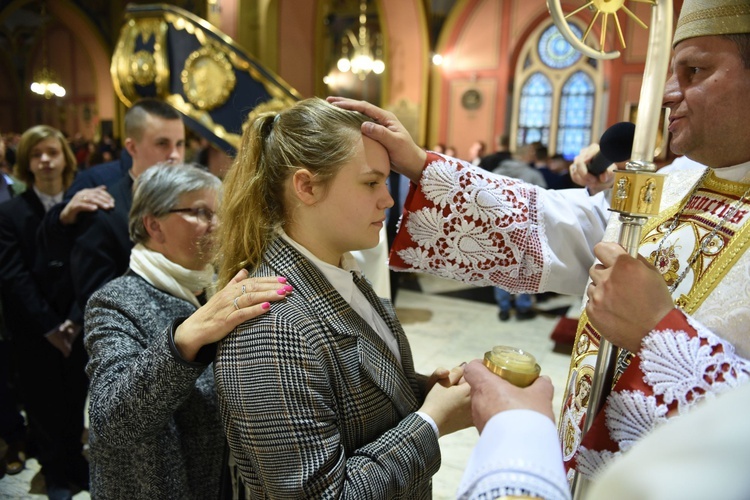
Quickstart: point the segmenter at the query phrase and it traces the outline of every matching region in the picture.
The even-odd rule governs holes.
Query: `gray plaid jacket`
[[[218,497],[225,443],[219,419],[212,366],[189,363],[176,358],[170,351],[168,337],[173,319],[191,315],[196,309],[194,305],[155,288],[137,275],[116,278],[94,294],[87,304],[84,341],[89,355],[87,370],[90,380],[89,435],[90,445],[91,497],[97,499],[205,499]]]
[[[285,276],[295,290],[285,301],[273,303],[269,312],[236,328],[221,344],[214,364],[221,416],[229,442],[250,498],[345,498],[368,499],[431,498],[431,476],[441,467],[438,441],[431,426],[415,413],[424,398],[423,378],[415,373],[409,344],[389,302],[379,299],[365,280],[354,280],[397,337],[403,364],[401,366],[376,332],[354,311],[311,262],[278,238],[269,248],[256,276]]]

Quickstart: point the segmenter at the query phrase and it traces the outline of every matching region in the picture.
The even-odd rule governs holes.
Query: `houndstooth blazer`
[[[345,498],[368,499],[431,498],[431,476],[440,468],[440,449],[432,427],[415,413],[424,398],[424,378],[415,373],[409,344],[389,302],[378,298],[364,279],[354,280],[397,337],[402,360],[401,366],[378,334],[354,311],[312,263],[279,238],[270,245],[256,276],[285,276],[295,290],[285,301],[273,303],[269,312],[239,326],[220,345],[214,367],[221,415],[230,446],[241,472],[249,498]]]

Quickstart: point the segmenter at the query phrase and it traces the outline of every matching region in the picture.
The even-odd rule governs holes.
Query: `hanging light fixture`
[[[31,91],[35,93],[43,96],[47,99],[54,97],[62,97],[66,95],[66,89],[59,83],[59,78],[56,72],[48,67],[47,62],[47,45],[45,25],[46,25],[46,4],[43,2],[41,10],[41,21],[42,53],[42,68],[34,73],[33,83],[30,86]]]
[[[360,4],[359,27],[357,36],[350,30],[346,31],[342,43],[341,56],[337,63],[337,68],[343,73],[350,71],[354,74],[359,76],[360,80],[364,80],[369,73],[381,74],[385,69],[385,64],[382,59],[382,39],[379,33],[372,37],[367,29],[367,0],[362,0]],[[352,53],[350,57],[350,45]]]

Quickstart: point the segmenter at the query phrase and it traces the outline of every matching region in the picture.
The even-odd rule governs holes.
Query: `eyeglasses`
[[[213,221],[216,215],[214,211],[204,207],[199,207],[195,208],[192,207],[188,208],[178,208],[169,210],[168,213],[186,213],[202,221],[202,222],[209,223]]]

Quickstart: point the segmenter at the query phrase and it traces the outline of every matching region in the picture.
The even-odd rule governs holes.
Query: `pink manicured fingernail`
[[[287,281],[288,280],[284,277],[278,277],[278,282],[282,283],[286,283]]]
[[[270,308],[270,304],[269,302],[265,302],[261,304],[262,309],[266,310]]]
[[[288,292],[289,292],[293,291],[293,287],[289,285],[285,285],[283,289]]]
[[[282,289],[278,289],[276,293],[279,295],[284,295],[288,292],[283,288]]]

